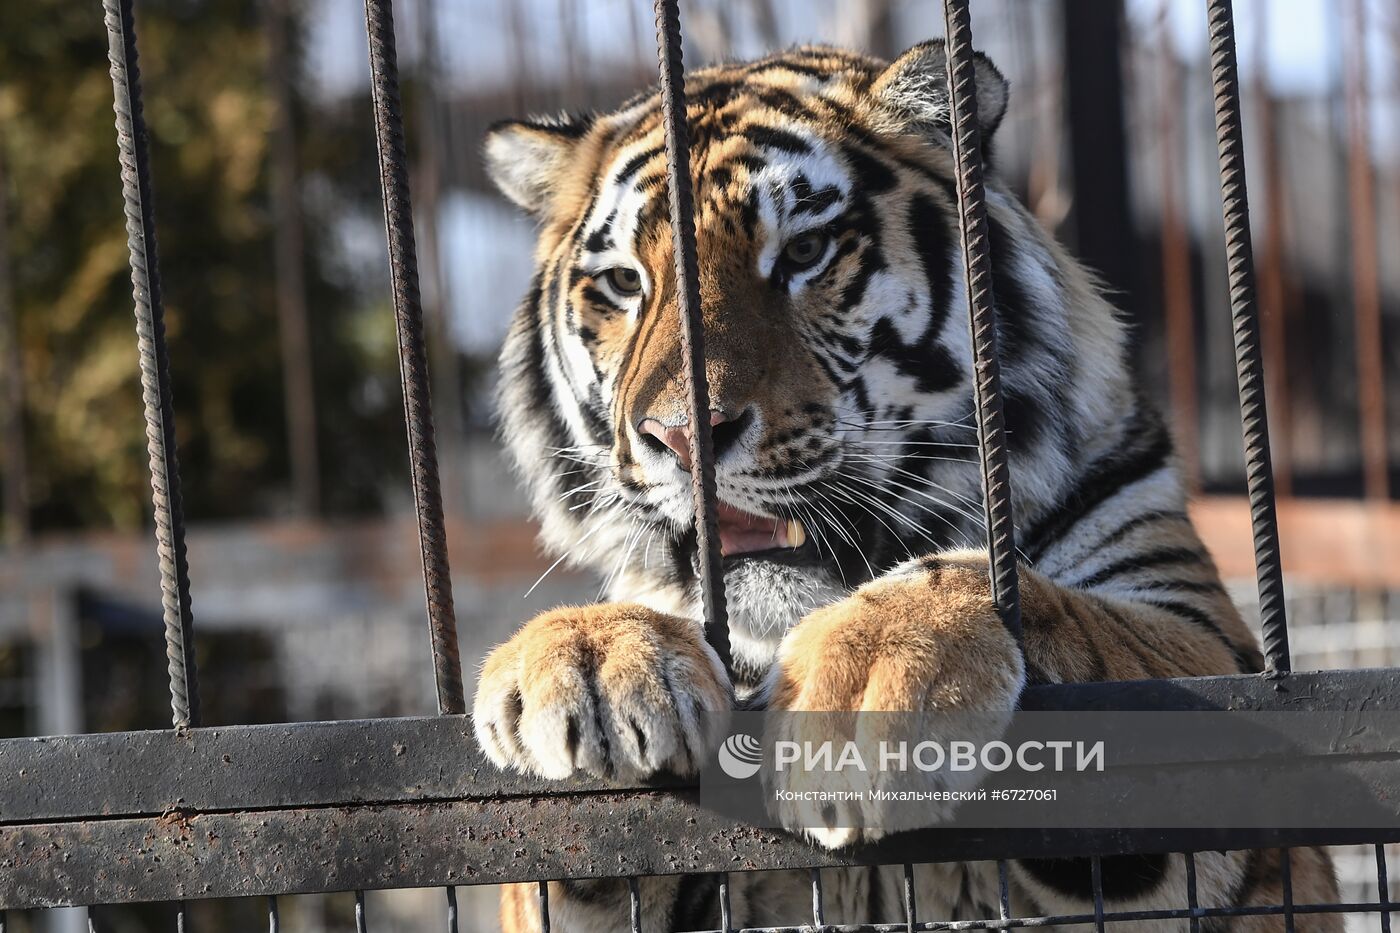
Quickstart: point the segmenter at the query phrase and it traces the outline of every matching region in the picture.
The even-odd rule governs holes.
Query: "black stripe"
[[[1204,562],[1206,556],[1199,549],[1178,547],[1163,547],[1126,556],[1111,563],[1090,575],[1067,585],[1078,588],[1089,589],[1127,574],[1158,567],[1183,564],[1199,564]]]
[[[1034,562],[1063,537],[1078,522],[1126,487],[1144,479],[1166,467],[1172,448],[1170,437],[1158,420],[1143,413],[1129,435],[1113,454],[1104,457],[1091,466],[1069,493],[1050,511],[1027,530],[1023,546]]]
[[[1141,599],[1142,603],[1169,612],[1195,624],[1217,635],[1225,646],[1230,650],[1235,659],[1239,672],[1256,672],[1260,669],[1254,657],[1259,652],[1238,645],[1229,639],[1212,616],[1198,608],[1174,600],[1158,599]]]
[[[796,134],[770,126],[760,125],[750,125],[743,130],[741,135],[756,145],[792,154],[801,155],[811,153],[811,146]]]

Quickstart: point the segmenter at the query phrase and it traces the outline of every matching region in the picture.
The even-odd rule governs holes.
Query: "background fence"
[[[143,3],[142,37],[173,354],[202,364],[174,369],[199,602],[205,724],[418,713],[433,707],[433,677],[420,652],[422,588],[402,466],[394,346],[385,288],[361,17],[355,4],[244,3]],[[7,55],[0,71],[6,237],[0,239],[0,330],[6,335],[6,550],[0,558],[0,712],[10,735],[144,728],[166,722],[154,570],[141,520],[140,409],[130,347],[124,237],[114,224],[106,45],[91,10],[43,2],[0,10]],[[1394,256],[1399,213],[1395,10],[1387,3],[1255,3],[1237,6],[1270,385],[1296,668],[1392,664],[1399,523],[1391,499],[1396,368]],[[1251,573],[1230,350],[1201,4],[1002,2],[975,3],[973,29],[1014,82],[998,163],[1037,210],[1117,286],[1142,335],[1140,351],[1156,394],[1172,403],[1180,438],[1205,492],[1195,508],[1211,547],[1233,577]],[[468,667],[519,621],[560,599],[592,592],[593,583],[556,572],[524,602],[518,599],[544,568],[484,431],[492,346],[528,272],[528,228],[485,195],[475,147],[486,122],[515,112],[611,104],[651,77],[654,46],[645,9],[603,3],[406,5],[400,28],[430,349],[439,390],[447,520]],[[687,4],[690,61],[813,37],[889,53],[942,30],[938,3]],[[235,929],[262,905],[208,905],[202,923]],[[422,929],[403,896],[385,897],[384,922]],[[1352,857],[1354,891],[1374,890],[1374,855]],[[354,909],[344,896],[320,902],[329,919]],[[316,929],[316,907],[298,902],[300,928]],[[383,651],[360,651],[346,632],[368,634]],[[150,923],[150,915],[112,913],[113,925]]]

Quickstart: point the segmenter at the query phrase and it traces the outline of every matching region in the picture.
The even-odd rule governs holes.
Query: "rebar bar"
[[[1266,403],[1244,157],[1238,69],[1231,0],[1208,0],[1210,47],[1229,284],[1247,478],[1258,583],[1264,652],[1269,670],[1283,673],[1291,669]]]
[[[392,0],[364,0],[380,178],[383,198],[412,484],[424,572],[424,580],[439,712],[464,713],[465,707],[437,457],[411,203],[400,99]]]
[[[1003,622],[1019,643],[1021,626],[1009,458],[1005,428],[984,182],[984,173],[976,91],[976,72],[968,0],[944,0],[947,41],[947,71],[959,211],[959,221],[972,341],[976,414],[992,596]]]
[[[199,701],[182,498],[154,216],[149,154],[142,102],[133,0],[103,0],[108,47],[133,291],[162,600],[173,724],[178,728],[199,725]]]
[[[703,323],[699,289],[698,268],[679,13],[677,0],[654,0],[667,167],[677,309],[680,316],[683,365],[688,388],[687,405],[690,424],[689,450],[702,608],[706,637],[727,669],[730,665],[731,655],[716,508],[716,485],[709,413],[709,390],[705,362]]]

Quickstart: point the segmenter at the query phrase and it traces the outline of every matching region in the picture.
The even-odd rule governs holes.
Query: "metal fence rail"
[[[537,881],[541,928],[550,929],[548,879],[627,877],[629,927],[641,929],[640,876],[716,873],[722,931],[730,932],[729,872],[780,869],[810,870],[812,916],[772,930],[811,930],[826,927],[821,869],[860,865],[904,865],[903,923],[844,925],[842,930],[977,930],[1185,918],[1195,933],[1206,918],[1281,914],[1290,930],[1295,914],[1372,911],[1390,928],[1384,841],[1400,840],[1400,831],[1288,830],[941,831],[906,834],[855,851],[822,852],[784,834],[731,823],[698,805],[694,783],[675,779],[625,787],[580,779],[562,784],[500,774],[477,751],[466,719],[438,477],[397,75],[392,0],[365,0],[375,120],[412,475],[440,717],[199,729],[192,623],[153,217],[151,173],[142,117],[133,0],[105,0],[147,423],[175,730],[0,741],[0,930],[6,909],[257,895],[268,896],[268,929],[279,929],[276,895],[353,890],[356,930],[370,929],[364,889],[445,886],[448,929],[457,928],[455,885]],[[1231,295],[1268,675],[1036,687],[1024,695],[1024,708],[1069,710],[1400,709],[1400,670],[1290,674],[1253,277],[1231,2],[1208,0]],[[976,377],[976,402],[993,596],[1008,629],[1020,631],[1009,470],[1003,419],[968,0],[944,0],[957,189]],[[728,645],[715,501],[677,0],[655,0],[677,291],[689,392],[694,492],[706,634],[726,661]],[[1326,905],[1296,903],[1286,869],[1281,904],[1246,907],[1197,904],[1193,851],[1361,842],[1376,845],[1378,900]],[[997,860],[1001,887],[999,916],[965,921],[920,920],[912,882],[914,862]],[[1005,859],[1089,856],[1095,896],[1092,914],[1016,917],[1011,910]],[[1103,903],[1101,859],[1110,855],[1169,852],[1187,855],[1187,899],[1181,907],[1114,912]],[[1369,764],[1396,765],[1400,752],[1378,748]],[[1400,790],[1382,780],[1378,794]]]

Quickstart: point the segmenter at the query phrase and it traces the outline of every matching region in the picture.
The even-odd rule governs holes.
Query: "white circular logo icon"
[[[718,761],[722,771],[731,778],[740,780],[750,778],[757,774],[762,765],[762,746],[753,736],[743,733],[737,733],[727,738],[718,751]]]

